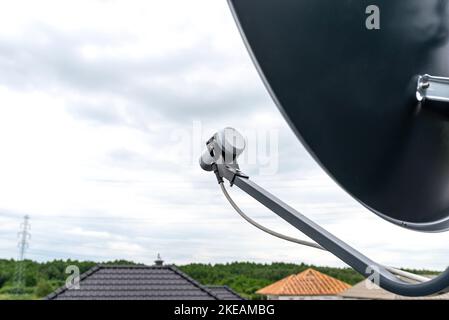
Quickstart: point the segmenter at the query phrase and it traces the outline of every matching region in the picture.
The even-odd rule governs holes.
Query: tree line
[[[265,264],[246,262],[235,262],[223,264],[201,264],[195,263],[177,266],[181,270],[197,281],[205,285],[226,285],[243,296],[250,299],[258,298],[256,291],[272,283],[290,275],[299,273],[309,268],[313,268],[318,271],[353,285],[364,279],[351,268],[341,268],[323,267],[304,264],[278,263]],[[18,262],[14,260],[0,259],[0,299],[16,298],[31,299],[41,299],[65,283],[67,277],[66,268],[71,265],[77,265],[82,274],[99,263],[98,262],[71,260],[56,260],[45,262],[38,262],[30,260],[23,261],[23,286],[17,287],[16,271]],[[107,262],[100,264],[121,265],[133,265],[138,264],[132,261],[119,260]],[[431,274],[436,272],[409,270],[419,274]]]

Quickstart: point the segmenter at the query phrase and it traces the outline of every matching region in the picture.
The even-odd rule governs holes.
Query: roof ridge
[[[300,277],[306,276],[309,273],[314,273],[312,274],[318,273],[322,273],[311,268],[308,268],[304,270],[303,271],[296,274],[295,276]]]
[[[206,285],[207,288],[223,288],[225,289],[229,292],[237,296],[242,299],[244,299],[241,295],[228,286],[226,285]]]
[[[243,299],[244,299],[241,295],[231,288],[229,286],[225,285],[224,286],[225,288],[232,293]]]
[[[286,285],[291,278],[292,277],[296,276],[294,275],[289,275],[263,288],[259,289],[256,293],[261,294],[265,294],[260,291],[267,291],[265,290],[276,288],[276,290],[280,291],[284,291],[286,287]]]
[[[45,300],[49,300],[54,299],[54,298],[68,290],[69,290],[66,283],[64,285],[60,287],[53,292],[48,295],[43,299]],[[79,278],[79,282],[80,282],[98,271],[103,268],[101,265],[98,265],[94,266],[82,274],[81,274]]]
[[[173,265],[168,265],[169,269],[176,273],[185,279],[190,282],[201,290],[205,292],[217,300],[220,300],[218,296],[210,290],[204,285],[203,285],[189,276],[185,273],[183,272],[175,266]]]

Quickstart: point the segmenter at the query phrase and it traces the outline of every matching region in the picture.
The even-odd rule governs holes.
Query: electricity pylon
[[[24,282],[24,274],[25,268],[24,261],[26,250],[29,245],[29,240],[31,236],[30,231],[30,225],[29,221],[30,217],[26,214],[23,221],[20,226],[20,230],[18,234],[19,241],[18,244],[19,252],[18,259],[16,264],[15,277],[15,283],[16,293],[21,293],[23,288]]]

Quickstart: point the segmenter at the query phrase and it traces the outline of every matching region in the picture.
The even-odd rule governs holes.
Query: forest
[[[323,267],[304,264],[275,263],[264,264],[245,262],[235,262],[224,264],[201,264],[195,263],[176,266],[197,281],[205,285],[227,285],[245,298],[252,299],[260,298],[255,292],[259,289],[264,287],[289,275],[300,273],[308,268],[312,268],[352,285],[362,280],[361,276],[352,269],[348,268],[341,268]],[[64,260],[56,260],[45,262],[37,262],[29,260],[22,261],[23,275],[23,285],[18,288],[16,284],[18,263],[13,260],[0,259],[0,299],[41,299],[65,283],[68,274],[65,273],[67,266],[74,265],[78,266],[82,274],[99,263],[90,261]],[[134,265],[139,263],[121,260],[101,263],[112,265]],[[421,270],[407,270],[420,274],[433,274],[436,272]]]

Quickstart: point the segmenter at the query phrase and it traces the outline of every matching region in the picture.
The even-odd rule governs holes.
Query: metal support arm
[[[344,242],[276,197],[265,190],[253,182],[234,167],[223,164],[218,165],[218,174],[223,178],[227,180],[255,199],[273,212],[340,259],[365,277],[370,279],[379,281],[378,285],[388,291],[399,295],[413,297],[427,296],[449,292],[449,268],[438,277],[426,282],[414,284],[401,280],[392,273],[390,268],[387,268],[373,261]]]

